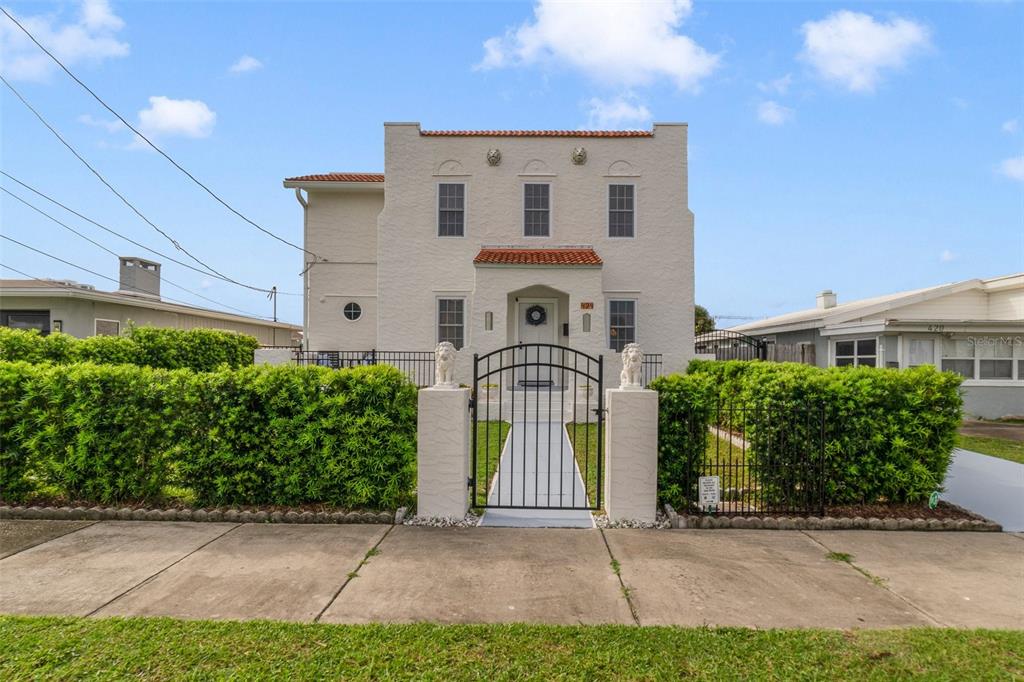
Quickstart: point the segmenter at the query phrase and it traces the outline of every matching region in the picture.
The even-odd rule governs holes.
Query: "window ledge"
[[[1024,380],[1000,379],[965,379],[961,385],[967,387],[977,386],[978,387],[1024,387]]]

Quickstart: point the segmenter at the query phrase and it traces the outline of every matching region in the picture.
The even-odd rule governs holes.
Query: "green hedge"
[[[659,499],[681,510],[686,509],[694,494],[709,436],[708,427],[716,401],[714,388],[709,378],[701,375],[677,375],[659,376],[648,385],[659,394],[658,465],[658,489]]]
[[[198,371],[211,371],[224,364],[236,368],[253,364],[253,352],[260,345],[254,337],[227,331],[200,328],[185,330],[130,326],[122,336],[97,336],[80,339],[59,332],[43,336],[36,330],[15,330],[0,326],[0,361],[24,361],[32,363],[49,362],[63,364],[82,362],[92,362],[100,364],[131,364],[166,369],[188,368]]]
[[[396,369],[385,365],[338,371],[316,367],[252,367],[203,372],[89,364],[56,365],[0,362],[1,497],[14,501],[34,492],[107,503],[157,499],[168,484],[190,489],[200,505],[321,503],[347,507],[390,508],[409,500],[415,481],[416,388]]]
[[[694,375],[706,377],[715,386],[721,403],[758,408],[745,413],[746,424],[721,424],[744,432],[755,464],[765,464],[768,450],[758,444],[772,443],[772,467],[759,468],[759,482],[779,498],[789,494],[792,483],[785,466],[798,463],[798,453],[777,446],[781,443],[797,446],[820,442],[821,420],[814,418],[817,409],[823,410],[827,504],[922,501],[941,487],[950,463],[955,436],[962,419],[961,377],[926,366],[904,370],[873,368],[819,368],[793,363],[694,361],[689,368]]]

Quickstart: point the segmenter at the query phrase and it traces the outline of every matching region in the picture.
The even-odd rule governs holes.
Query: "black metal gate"
[[[482,355],[474,354],[474,373],[472,397],[472,468],[469,482],[473,506],[491,508],[596,510],[602,507],[604,437],[603,356],[594,357],[571,348],[549,344],[533,343],[510,346]]]
[[[763,340],[730,330],[715,330],[699,334],[695,338],[695,353],[700,354],[714,354],[716,360],[767,360],[767,343]]]

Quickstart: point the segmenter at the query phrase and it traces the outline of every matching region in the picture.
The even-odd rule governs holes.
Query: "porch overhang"
[[[544,248],[509,246],[483,246],[473,261],[476,267],[543,267],[601,268],[604,263],[591,246],[571,246]]]

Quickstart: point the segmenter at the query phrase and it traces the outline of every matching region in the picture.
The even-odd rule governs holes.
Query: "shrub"
[[[93,362],[101,364],[132,364],[167,369],[189,368],[198,371],[211,371],[226,363],[232,369],[253,364],[253,351],[260,345],[254,337],[227,331],[197,328],[186,330],[131,326],[123,336],[97,336],[81,339],[57,332],[43,337],[37,330],[15,330],[0,327],[0,361],[24,361],[33,363],[50,362],[61,364],[76,362]]]
[[[825,446],[826,500],[829,504],[871,503],[878,501],[917,501],[926,499],[933,490],[940,490],[950,463],[956,432],[962,419],[959,376],[927,366],[904,370],[873,368],[819,368],[792,363],[742,362],[704,363],[690,365],[695,374],[707,377],[717,388],[720,401],[758,408],[746,412],[746,423],[741,426],[750,445],[749,451],[758,467],[759,482],[776,498],[792,494],[801,477],[791,474],[803,457],[799,449],[820,438],[821,421],[798,417],[817,408],[823,409]]]
[[[713,384],[709,378],[701,375],[676,375],[657,377],[650,384],[650,388],[659,393],[658,459],[658,489],[659,499],[681,510],[687,508],[689,500],[696,499],[696,488],[709,435],[708,428],[715,402]]]
[[[281,504],[322,503],[352,507],[392,507],[409,500],[415,481],[416,388],[397,370],[387,365],[337,371],[316,367],[251,367],[204,372],[162,370],[126,365],[0,363],[0,422],[4,435],[0,448],[0,461],[4,466],[0,496],[14,500],[28,493],[54,489],[65,496],[107,502],[157,498],[167,483],[191,488],[200,504]]]

